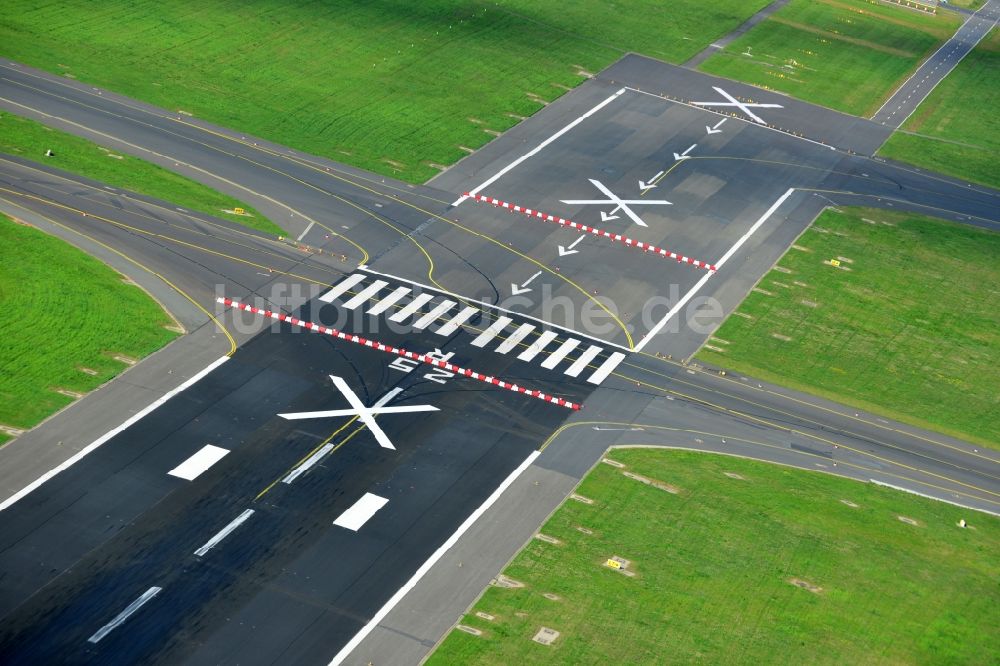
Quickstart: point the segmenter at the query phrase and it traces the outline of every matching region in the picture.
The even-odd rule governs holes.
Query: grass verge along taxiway
[[[598,464],[569,498],[539,531],[547,540],[533,538],[502,573],[523,587],[490,586],[433,654],[427,664],[620,664],[707,663],[745,664],[944,663],[988,664],[1000,657],[994,634],[1000,618],[1000,593],[995,583],[1000,572],[995,555],[1000,545],[1000,519],[898,491],[823,474],[712,454],[650,449],[612,449],[607,456],[625,467]],[[533,640],[543,626],[560,633],[548,646]],[[605,565],[614,556],[629,561],[623,571]]]
[[[961,16],[943,9],[936,15],[927,15],[897,6],[859,0],[792,0],[789,4],[701,65],[703,71],[790,94],[800,99],[856,115],[871,115],[922,60],[951,36],[961,23]]]
[[[46,126],[27,118],[0,111],[0,152],[20,156],[123,189],[161,199],[194,211],[198,211],[274,235],[287,235],[280,227],[246,204],[204,185],[144,160],[115,152],[90,141]],[[236,208],[243,208],[247,214],[226,213]],[[53,151],[52,157],[46,157],[46,150]]]
[[[921,216],[864,208],[826,209],[707,342],[697,357],[712,364],[800,389],[1000,449],[1000,373],[1000,355],[1000,233]]]
[[[3,249],[3,259],[0,263],[0,287],[5,315],[0,321],[0,425],[26,430],[124,370],[133,362],[164,346],[179,334],[171,317],[147,293],[104,264],[65,242],[0,214],[0,245]],[[0,431],[0,444],[10,437]]]
[[[97,85],[167,108],[180,110],[308,152],[413,182],[426,180],[629,51],[636,51],[680,63],[732,30],[767,4],[769,0],[674,0],[667,4],[650,0],[557,2],[553,0],[512,0],[483,4],[454,0],[298,3],[269,0],[247,4],[236,0],[208,3],[113,0],[98,5],[80,0],[50,4],[11,0],[0,14],[0,55]]]
[[[880,150],[880,155],[995,187],[1000,187],[1000,114],[996,113],[1000,105],[1000,30],[994,29],[934,90],[905,123],[902,131],[895,132]]]

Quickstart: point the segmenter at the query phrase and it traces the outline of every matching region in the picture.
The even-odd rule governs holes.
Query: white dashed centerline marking
[[[190,481],[192,481],[229,453],[229,450],[212,445],[206,445],[179,465],[168,472],[169,475]]]
[[[157,596],[162,591],[162,587],[151,587],[128,606],[111,621],[102,627],[89,638],[88,642],[96,644],[112,631],[123,623],[133,614],[148,602]]]
[[[354,531],[358,531],[374,514],[387,504],[389,500],[371,493],[367,493],[347,510],[340,515],[332,524]]]
[[[254,514],[254,510],[247,509],[220,531],[201,547],[194,551],[195,556],[202,557],[218,544]]]

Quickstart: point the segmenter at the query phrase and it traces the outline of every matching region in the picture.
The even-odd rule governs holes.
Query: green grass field
[[[921,61],[955,32],[962,20],[954,12],[942,11],[934,16],[863,0],[794,0],[788,5],[701,65],[703,71],[743,81],[790,94],[798,98],[857,115],[871,115]]]
[[[994,29],[935,89],[903,126],[904,132],[895,132],[880,151],[880,155],[1000,188],[1000,115],[996,111],[1000,106],[1000,31]]]
[[[245,226],[276,235],[288,235],[282,229],[246,204],[213,189],[146,161],[112,151],[93,142],[53,129],[27,118],[0,111],[0,153],[22,156],[120,188],[158,198],[173,204],[239,223]],[[238,215],[223,212],[242,206],[250,215]],[[54,156],[45,158],[45,151],[53,150]]]
[[[300,3],[266,0],[249,4],[235,0],[207,3],[116,0],[98,4],[77,0],[55,4],[10,0],[0,15],[0,55],[105,87],[171,109],[182,109],[210,121],[268,138],[293,147],[414,182],[426,180],[495,136],[584,80],[584,72],[596,72],[632,49],[677,62],[687,59],[767,4],[768,0],[673,0],[669,5],[651,0],[630,0],[613,4],[592,0],[573,2],[514,0],[485,4],[454,0]]]
[[[1000,449],[1000,308],[1000,234],[924,217],[870,209],[825,210],[698,353],[700,360],[821,395]],[[840,268],[825,263],[842,257]]]
[[[122,276],[104,264],[63,241],[0,215],[0,245],[3,249],[3,259],[0,263],[0,294],[5,316],[0,319],[0,425],[28,429],[76,398],[56,392],[60,389],[81,394],[90,391],[125,369],[127,364],[113,357],[119,355],[136,360],[160,348],[179,334],[164,327],[176,324],[146,292],[123,281]]]
[[[608,457],[627,466],[624,470],[600,463],[575,492],[594,501],[592,505],[569,499],[540,530],[561,543],[532,540],[503,572],[524,588],[490,587],[460,623],[484,632],[479,637],[456,629],[449,634],[426,664],[630,664],[995,664],[1000,657],[995,628],[1000,625],[1000,519],[896,491],[822,474],[711,454],[647,449],[614,449]],[[549,647],[531,641],[542,625],[562,633]],[[630,560],[631,578],[603,565],[613,555]],[[677,495],[624,476],[625,471],[675,487]],[[963,517],[971,528],[955,525]]]

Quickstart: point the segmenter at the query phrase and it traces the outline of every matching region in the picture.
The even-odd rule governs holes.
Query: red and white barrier
[[[355,335],[342,332],[336,329],[301,320],[295,317],[255,307],[226,298],[217,298],[218,303],[281,321],[313,331],[329,335],[341,339],[438,367],[460,375],[488,383],[506,389],[574,410],[579,410],[581,405],[539,391],[526,388],[436,359],[427,355],[417,354],[404,349],[387,345]]]
[[[713,272],[717,270],[715,265],[686,256],[617,234],[574,222],[570,220],[499,200],[494,198],[466,192],[465,196],[481,202],[487,203],[529,216],[551,222],[583,232],[621,242],[628,246],[638,248],[648,252],[652,252],[666,258],[675,259],[679,262],[693,265]]]

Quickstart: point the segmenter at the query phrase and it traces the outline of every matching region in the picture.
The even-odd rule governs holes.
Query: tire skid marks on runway
[[[368,282],[364,273],[354,273],[342,280],[321,296],[320,301],[333,304],[339,297],[341,307],[350,310],[364,309],[369,315],[378,315],[410,298],[407,302],[388,318],[391,322],[402,323],[412,320],[410,326],[421,331],[445,320],[430,332],[443,336],[450,336],[478,313],[490,314],[496,319],[468,343],[477,348],[491,348],[495,353],[506,355],[520,346],[526,347],[516,358],[529,363],[542,356],[540,366],[551,371],[579,346],[580,341],[572,337],[560,339],[560,331],[544,330],[535,322],[517,322],[514,317],[489,313],[486,308],[467,307],[455,313],[456,302],[432,292],[413,293],[412,288],[404,286],[396,287],[383,298],[366,307],[389,284],[384,280],[378,279]],[[561,373],[569,377],[578,378],[605,350],[604,344],[591,344]],[[611,374],[627,354],[614,352],[606,356],[586,379],[588,383],[599,385]],[[538,334],[533,342],[524,343],[536,330]],[[349,297],[351,288],[359,290]],[[491,346],[495,339],[500,341],[496,346]]]

